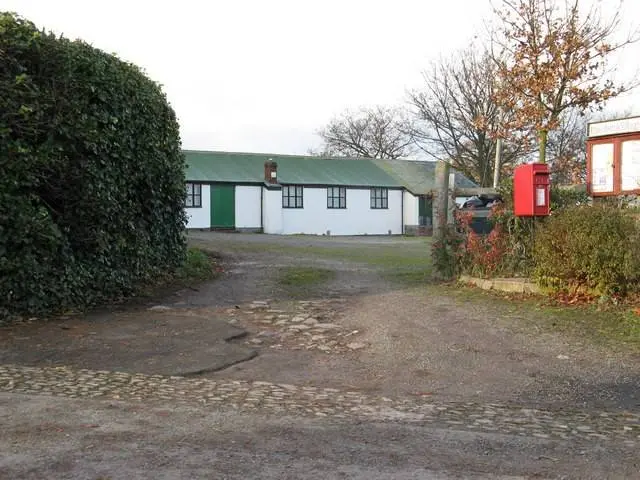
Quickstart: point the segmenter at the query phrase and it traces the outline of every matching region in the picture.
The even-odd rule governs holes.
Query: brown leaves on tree
[[[495,94],[495,101],[505,109],[517,112],[509,130],[529,129],[537,133],[540,150],[540,161],[545,162],[547,136],[548,132],[558,128],[561,114],[567,109],[577,109],[581,111],[594,107],[601,107],[604,102],[625,90],[624,85],[617,85],[607,78],[607,55],[637,40],[629,36],[619,41],[613,41],[621,22],[617,14],[605,21],[595,7],[583,14],[579,9],[579,0],[502,0],[502,7],[494,10],[502,26],[495,36],[498,87]]]

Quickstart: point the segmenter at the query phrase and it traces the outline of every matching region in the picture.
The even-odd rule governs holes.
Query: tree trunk
[[[548,141],[548,130],[539,130],[538,132],[539,154],[539,158],[538,163],[546,163],[546,149]]]

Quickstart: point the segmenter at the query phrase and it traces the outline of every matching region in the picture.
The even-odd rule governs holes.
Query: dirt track
[[[109,312],[33,325],[19,325],[0,330],[0,362],[18,365],[0,378],[0,418],[5,429],[0,442],[0,478],[373,478],[633,478],[640,475],[636,452],[640,443],[639,400],[640,364],[636,355],[601,348],[581,339],[531,328],[531,312],[507,310],[496,300],[450,295],[447,288],[416,282],[427,264],[428,248],[423,240],[385,237],[355,238],[320,238],[202,233],[193,234],[190,242],[222,253],[226,273],[220,280],[123,312]],[[249,333],[228,345],[256,352],[259,356],[222,370],[189,377],[184,385],[154,374],[173,364],[208,361],[213,343],[228,334],[220,322],[231,323],[229,338],[240,328]],[[288,267],[302,265],[336,272],[329,281],[291,290],[279,280]],[[448,420],[430,419],[429,408],[443,408]],[[151,375],[136,377],[94,371],[113,369]],[[147,308],[160,304],[169,308],[150,312]],[[549,412],[533,413],[531,408],[547,408]],[[50,366],[66,366],[59,370],[39,370]],[[20,364],[36,368],[21,373]]]
[[[359,331],[352,340],[366,344],[367,348],[345,355],[320,354],[302,350],[258,348],[261,354],[250,362],[239,364],[214,376],[361,389],[385,395],[410,395],[423,392],[444,399],[510,402],[538,407],[565,407],[621,409],[640,409],[640,365],[636,356],[621,354],[590,345],[577,339],[529,328],[528,314],[515,312],[506,317],[502,309],[493,308],[492,299],[470,301],[448,295],[445,288],[432,285],[408,286],[389,280],[388,271],[394,268],[393,264],[357,263],[350,261],[350,252],[359,263],[358,249],[369,248],[372,255],[384,256],[399,249],[404,255],[419,258],[429,255],[424,243],[416,240],[384,237],[360,239],[255,236],[243,237],[204,233],[197,237],[200,244],[221,250],[241,265],[249,263],[251,267],[231,274],[220,287],[237,291],[248,286],[258,289],[238,301],[270,299],[273,307],[289,308],[291,300],[273,284],[278,266],[302,263],[336,270],[338,274],[333,282],[315,287],[311,298],[343,297],[348,301],[336,307],[339,322],[347,331]],[[219,298],[216,292],[205,290],[188,294],[188,304],[206,305],[206,298]],[[261,316],[256,314],[252,320],[240,323],[255,335],[264,329],[264,324],[254,321]],[[228,317],[227,311],[213,308],[212,312]],[[326,315],[334,313],[329,306]]]

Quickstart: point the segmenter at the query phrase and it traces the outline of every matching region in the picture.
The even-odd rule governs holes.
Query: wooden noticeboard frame
[[[640,195],[640,117],[627,118],[603,122],[589,123],[588,128],[587,151],[587,190],[590,195],[599,196]]]

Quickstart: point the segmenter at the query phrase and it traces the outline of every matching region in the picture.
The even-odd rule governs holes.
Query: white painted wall
[[[419,197],[415,196],[411,193],[407,191],[404,191],[404,222],[405,226],[415,226],[419,225]]]
[[[334,235],[388,234],[389,229],[394,234],[402,234],[402,190],[388,190],[388,209],[370,209],[370,189],[347,189],[346,198],[347,209],[327,209],[327,188],[318,188],[304,187],[303,194],[304,209],[282,208],[283,225],[282,234],[323,234],[329,231]]]
[[[210,228],[211,218],[211,206],[210,204],[211,198],[209,185],[202,185],[201,189],[202,197],[202,208],[187,208],[185,209],[188,219],[187,228]]]
[[[261,227],[261,204],[262,186],[235,186],[235,228],[249,228],[256,229]]]
[[[263,204],[263,229],[264,233],[273,234],[283,234],[283,224],[282,193],[281,189],[274,189],[270,190],[262,186]]]

